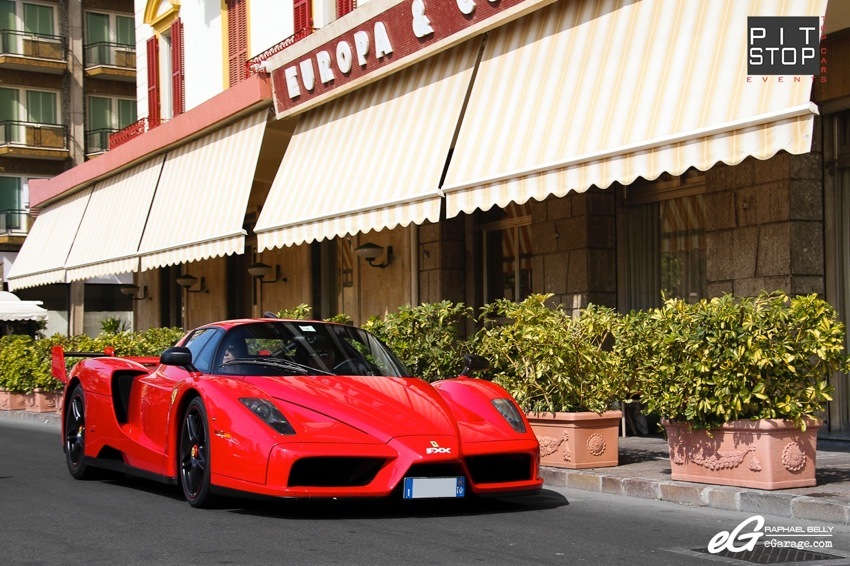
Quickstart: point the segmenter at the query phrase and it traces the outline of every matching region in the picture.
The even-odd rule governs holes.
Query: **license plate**
[[[403,499],[409,499],[432,498],[462,498],[465,494],[465,477],[459,477],[427,478],[420,478],[408,477],[404,479]]]

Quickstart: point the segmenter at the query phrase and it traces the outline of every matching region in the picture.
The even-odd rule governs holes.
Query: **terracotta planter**
[[[566,412],[529,414],[528,419],[540,445],[541,465],[565,468],[577,469],[618,466],[618,444],[620,423],[622,415],[621,411],[607,411],[601,415],[591,412],[570,413]]]
[[[34,412],[38,413],[47,412],[56,412],[60,406],[61,393],[37,389],[26,395],[26,401],[25,410],[28,412]]]
[[[815,470],[817,432],[822,422],[813,420],[809,421],[805,433],[794,427],[790,421],[772,419],[751,421],[747,420],[730,422],[711,432],[711,436],[705,431],[688,431],[686,423],[664,421],[670,452],[672,479],[676,480],[772,490],[816,485]]]
[[[24,410],[26,405],[25,394],[14,393],[4,390],[0,390],[0,410]]]

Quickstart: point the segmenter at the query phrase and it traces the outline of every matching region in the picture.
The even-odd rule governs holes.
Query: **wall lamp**
[[[200,285],[198,289],[195,290],[189,289],[199,281],[198,278],[188,274],[184,274],[176,278],[177,284],[189,293],[209,292],[205,284],[205,277],[200,277]]]
[[[384,247],[368,242],[359,246],[354,250],[357,256],[367,261],[370,266],[380,268],[386,268],[393,258],[393,250],[392,246],[388,246],[386,250],[386,261],[382,264],[375,264],[374,261],[384,253]]]
[[[147,292],[147,286],[143,286],[142,296],[138,297],[137,295],[139,291],[139,286],[132,284],[123,285],[118,289],[121,293],[127,296],[134,301],[139,301],[147,299],[152,299],[152,297],[148,297]]]
[[[262,284],[274,283],[278,281],[287,282],[287,278],[282,275],[280,265],[275,265],[274,270],[274,278],[270,280],[265,280],[265,278],[272,270],[271,266],[263,263],[257,262],[248,267],[249,274],[256,280]]]

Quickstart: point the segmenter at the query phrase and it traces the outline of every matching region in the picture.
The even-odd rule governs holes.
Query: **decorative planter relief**
[[[795,428],[791,422],[773,419],[733,421],[710,433],[703,431],[689,431],[686,423],[663,422],[667,432],[673,480],[756,488],[769,490],[812,486],[816,485],[815,466],[817,431],[821,424],[819,421],[809,421],[805,433]]]
[[[26,399],[24,394],[14,393],[4,390],[0,390],[0,410],[24,410],[26,406]]]
[[[601,415],[591,412],[570,413],[566,412],[552,413],[534,413],[527,415],[532,428],[540,444],[541,465],[574,469],[618,466],[618,440],[620,421],[623,414],[619,411],[608,411]]]

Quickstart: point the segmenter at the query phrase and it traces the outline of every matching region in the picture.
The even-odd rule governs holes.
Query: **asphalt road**
[[[573,490],[546,489],[539,496],[478,502],[435,501],[410,506],[379,502],[309,502],[228,500],[220,509],[192,510],[175,488],[137,479],[74,481],[66,470],[57,427],[0,419],[0,564],[205,564],[487,564],[623,564],[627,565],[748,564],[738,559],[710,556],[692,550],[705,548],[720,531],[732,531],[751,515]],[[774,540],[822,540],[833,545],[828,552],[841,559],[811,562],[824,565],[850,564],[850,530],[849,526],[766,517],[765,524],[774,529],[818,530],[819,535],[772,535]]]

